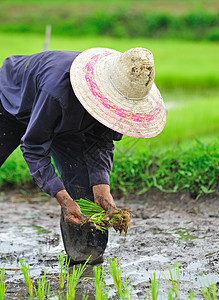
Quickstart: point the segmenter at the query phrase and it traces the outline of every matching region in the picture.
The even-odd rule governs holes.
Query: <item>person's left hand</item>
[[[116,208],[116,205],[112,196],[110,192],[110,186],[106,184],[99,184],[101,185],[97,185],[93,186],[93,191],[95,203],[97,204],[106,210],[106,214],[105,217],[106,223],[109,221],[112,216],[113,212]]]

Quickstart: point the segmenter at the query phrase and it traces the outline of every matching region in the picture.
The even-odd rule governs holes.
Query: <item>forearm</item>
[[[57,192],[65,188],[62,182],[55,171],[55,169],[51,162],[51,157],[48,155],[39,152],[42,151],[39,146],[37,150],[36,146],[33,150],[25,144],[23,143],[22,142],[21,149],[23,153],[23,156],[28,166],[30,174],[33,178],[35,182],[40,188],[42,191],[48,194],[53,197],[54,196],[55,196]]]
[[[30,119],[26,131],[21,140],[21,149],[24,158],[29,168],[30,173],[36,183],[44,192],[50,194],[53,198],[59,190],[64,189],[64,185],[56,173],[54,167],[51,162],[51,155],[50,151],[53,140],[55,130],[59,131],[59,126],[62,115],[62,108],[57,100],[55,99],[45,91],[40,91],[37,95],[35,103],[32,109]]]
[[[89,132],[84,135],[84,148],[83,152],[88,171],[90,186],[99,186],[104,185],[109,186],[110,180],[110,174],[113,164],[114,148],[114,144],[111,135],[108,131],[110,130],[104,127],[102,129],[100,132]],[[107,131],[105,134],[105,129]]]

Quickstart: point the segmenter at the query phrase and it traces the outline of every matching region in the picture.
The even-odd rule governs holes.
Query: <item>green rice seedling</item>
[[[24,276],[25,281],[30,297],[30,299],[33,299],[33,290],[34,292],[33,284],[30,277],[30,272],[28,263],[26,263],[20,258],[19,260],[22,268],[22,272]]]
[[[113,258],[115,259],[110,258],[109,261],[110,266],[109,267],[109,272],[111,275],[113,279],[116,290],[117,295],[123,300],[129,300],[133,299],[132,297],[132,293],[133,287],[132,284],[130,289],[129,290],[129,285],[127,281],[127,278],[125,278],[125,283],[123,283],[121,275],[121,264],[119,259],[117,258]]]
[[[174,300],[174,295],[173,297],[174,292],[173,292],[172,288],[169,287],[168,294],[168,300]]]
[[[105,227],[99,225],[105,222],[105,215],[106,211],[101,207],[95,203],[89,200],[87,200],[80,198],[79,200],[75,200],[75,202],[77,202],[80,207],[82,213],[94,223],[96,224],[97,228],[98,229],[102,231],[105,230]],[[84,221],[87,222],[88,220]],[[84,225],[83,223],[82,226]]]
[[[4,300],[5,293],[6,289],[4,279],[5,269],[2,269],[0,273],[0,299],[3,300]]]
[[[152,277],[149,283],[149,284],[150,293],[148,292],[146,288],[145,287],[147,295],[147,296],[149,300],[156,300],[158,299],[160,284],[160,275],[157,281],[156,276],[156,272],[154,272]]]
[[[187,296],[186,300],[195,300],[195,294],[194,290],[190,290],[189,293],[189,299]]]
[[[179,294],[180,278],[180,270],[178,264],[177,266],[177,262],[175,262],[174,265],[174,269],[172,270],[171,266],[168,262],[168,266],[169,274],[167,274],[167,276],[163,273],[162,273],[169,287],[169,294],[171,293],[170,290],[171,289],[174,293],[176,298],[179,298]],[[171,297],[170,295],[169,297]]]
[[[49,299],[50,295],[50,282],[46,282],[46,277],[47,273],[45,272],[42,278],[40,278],[37,280],[38,288],[36,288],[34,287],[36,295],[36,299],[41,300]]]
[[[76,268],[75,264],[72,269],[72,274],[70,275],[68,271],[67,278],[67,287],[66,300],[73,300],[75,299],[76,287],[80,278],[85,270],[86,268],[86,266],[90,258],[91,257],[89,257],[86,262],[82,265],[81,264]],[[86,300],[86,296],[82,296],[85,297]]]
[[[216,297],[216,283],[210,284],[210,283],[207,277],[207,273],[206,276],[207,284],[206,286],[205,282],[201,283],[201,290],[203,295],[206,300],[217,300]]]
[[[104,266],[102,266],[102,270],[99,266],[95,266],[93,269],[95,277],[95,288],[96,294],[95,299],[98,300],[107,300],[108,298],[108,292],[106,290],[104,276]]]
[[[96,224],[97,228],[98,229],[103,231],[112,226],[115,230],[120,232],[120,235],[124,230],[125,236],[127,233],[130,222],[130,211],[128,210],[122,210],[118,209],[114,210],[113,214],[111,218],[108,222],[106,227],[101,225],[101,224],[106,222],[105,219],[106,210],[101,207],[95,203],[89,200],[81,199],[77,200],[75,200],[78,204],[80,207],[82,213],[89,218],[92,222]],[[83,225],[82,223],[82,227],[87,222],[89,221],[87,219]]]
[[[69,269],[70,257],[69,259],[65,258],[63,254],[59,253],[58,257],[59,263],[59,278],[60,286],[60,290],[63,290],[65,283],[66,278],[69,271]]]

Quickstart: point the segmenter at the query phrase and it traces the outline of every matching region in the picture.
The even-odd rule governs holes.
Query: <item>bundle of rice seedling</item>
[[[97,227],[97,229],[102,230],[102,231],[112,227],[121,234],[123,232],[127,235],[128,228],[130,224],[131,219],[130,214],[130,210],[126,209],[115,209],[112,216],[108,222],[106,223],[105,217],[106,213],[106,210],[95,203],[89,200],[86,200],[81,198],[81,199],[75,201],[80,207],[82,214],[83,214],[90,219],[90,221],[94,223]],[[85,222],[80,226],[85,226],[87,221],[89,224],[89,220],[85,220]],[[101,226],[104,222],[107,226]]]

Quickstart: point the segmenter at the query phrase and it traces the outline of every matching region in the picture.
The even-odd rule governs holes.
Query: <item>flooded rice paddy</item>
[[[219,277],[219,215],[218,211],[219,198],[215,196],[197,201],[191,199],[186,195],[170,195],[157,193],[138,200],[129,197],[124,204],[121,200],[116,201],[118,207],[125,207],[133,210],[132,224],[126,237],[120,235],[111,228],[109,242],[105,254],[105,280],[109,290],[110,299],[117,299],[112,279],[107,270],[108,263],[107,258],[112,257],[118,257],[121,262],[121,272],[123,277],[127,277],[128,281],[133,285],[133,299],[146,299],[145,288],[154,271],[157,277],[161,275],[159,299],[168,299],[168,285],[163,275],[168,273],[168,261],[172,267],[176,261],[180,269],[180,299],[186,299],[191,289],[195,291],[196,299],[203,299],[199,288],[204,284],[216,282],[218,291]],[[46,270],[50,281],[51,291],[57,292],[59,287],[58,274],[58,253],[64,253],[63,246],[60,234],[59,221],[60,208],[55,199],[46,197],[39,193],[24,195],[18,192],[6,191],[1,193],[0,200],[0,268],[6,268],[5,280],[7,289],[5,299],[24,299],[28,294],[19,263],[19,257],[29,263],[31,276],[35,282]],[[83,294],[89,295],[89,299],[95,299],[94,279],[84,282],[80,282],[78,286],[77,299],[82,299]],[[92,266],[88,266],[84,276],[93,277]]]

